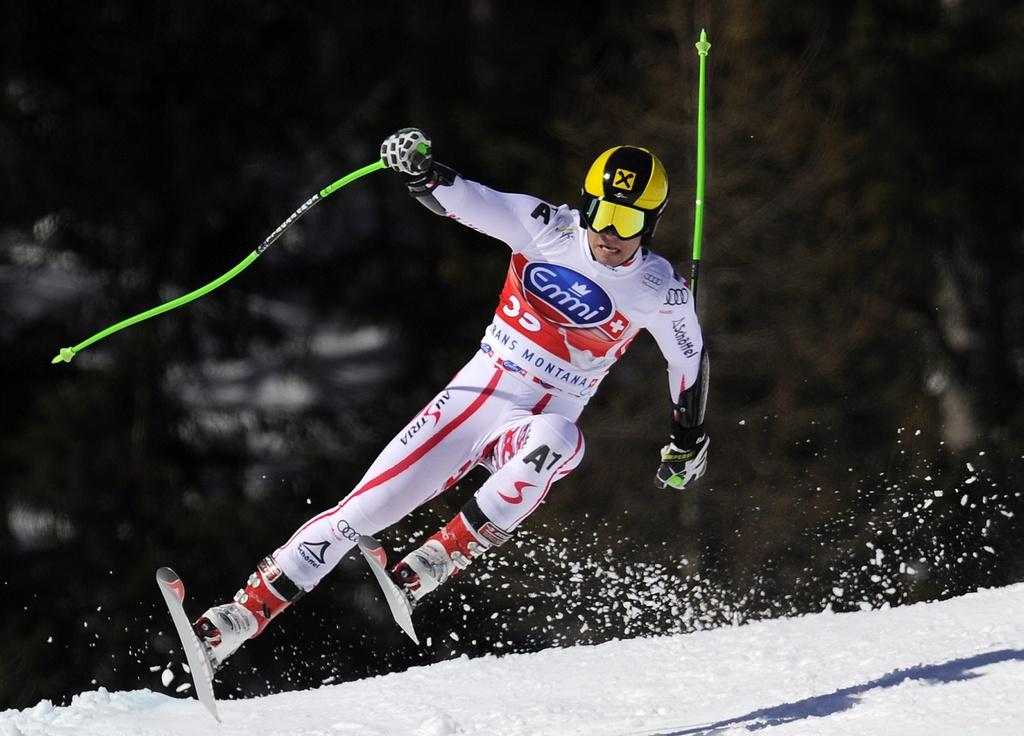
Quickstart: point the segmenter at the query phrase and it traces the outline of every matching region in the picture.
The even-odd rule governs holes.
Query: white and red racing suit
[[[340,503],[307,521],[273,556],[283,570],[298,586],[309,591],[352,548],[360,534],[373,534],[394,523],[451,486],[478,463],[493,472],[477,492],[476,502],[488,521],[478,533],[499,545],[544,499],[554,481],[570,473],[581,461],[585,446],[576,422],[586,403],[641,329],[650,331],[667,360],[669,391],[673,403],[698,379],[703,341],[690,290],[665,259],[643,247],[621,267],[607,267],[594,260],[578,212],[567,205],[555,206],[531,196],[503,193],[457,176],[450,185],[437,187],[432,194],[452,219],[506,243],[513,253],[498,306],[475,354],[457,375],[391,440],[353,490]]]

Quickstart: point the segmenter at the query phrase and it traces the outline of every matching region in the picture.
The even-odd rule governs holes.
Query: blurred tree
[[[0,704],[23,707],[90,688],[156,687],[173,647],[151,577],[157,564],[174,563],[186,577],[195,607],[228,597],[260,558],[310,514],[343,496],[382,445],[463,362],[479,340],[508,261],[504,246],[421,210],[391,175],[372,176],[321,205],[230,286],[170,315],[123,332],[59,367],[45,365],[60,346],[204,283],[234,265],[314,190],[376,157],[381,136],[410,123],[430,131],[439,158],[467,176],[498,188],[574,203],[586,165],[603,149],[626,141],[653,148],[668,166],[674,193],[655,245],[686,273],[691,229],[697,35],[710,33],[710,159],[700,311],[713,357],[711,469],[702,488],[683,494],[656,492],[650,480],[669,414],[662,359],[652,341],[639,339],[582,419],[589,455],[510,546],[422,612],[431,647],[411,652],[388,620],[359,561],[350,559],[260,642],[239,652],[221,689],[241,696],[368,674],[463,653],[504,652],[709,626],[759,616],[941,597],[1024,578],[1020,493],[1024,335],[1021,149],[1023,6],[1009,0],[857,2],[794,6],[783,2],[562,3],[543,8],[479,0],[460,6],[294,8],[278,2],[146,6],[102,0],[88,5],[14,4],[0,29],[0,303],[5,397],[0,413],[2,591],[12,605],[0,624]],[[478,475],[386,534],[398,552],[472,492]]]

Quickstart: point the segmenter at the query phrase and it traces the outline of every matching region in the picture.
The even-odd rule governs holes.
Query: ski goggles
[[[614,230],[620,239],[630,239],[642,233],[645,229],[647,212],[625,205],[616,204],[602,199],[587,197],[583,218],[586,225],[595,231],[600,232],[610,227]]]

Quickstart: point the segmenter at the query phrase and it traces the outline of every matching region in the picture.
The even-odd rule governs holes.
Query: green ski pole
[[[151,309],[116,323],[72,347],[62,348],[57,356],[52,359],[51,363],[70,362],[75,355],[87,347],[125,328],[181,306],[201,297],[219,287],[236,276],[253,262],[291,226],[314,206],[344,186],[368,174],[387,167],[382,159],[358,169],[337,180],[308,199],[270,234],[258,247],[236,266],[215,280],[193,291]]]
[[[699,72],[697,137],[697,175],[695,199],[695,214],[690,289],[696,301],[702,243],[704,194],[705,186],[705,132],[706,118],[705,114],[706,100],[706,61],[711,45],[708,41],[705,31],[702,29],[699,42],[695,44],[700,59]]]

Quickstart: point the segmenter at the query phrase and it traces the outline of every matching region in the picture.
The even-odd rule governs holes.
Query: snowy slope
[[[0,736],[193,736],[197,734],[329,736],[519,736],[545,734],[554,736],[739,734],[744,733],[898,735],[1024,734],[1024,583],[942,602],[846,614],[821,614],[662,638],[623,641],[523,655],[456,660],[367,680],[221,704],[222,726],[217,726],[196,701],[176,699],[148,691],[82,693],[67,707],[56,708],[44,701],[32,709],[0,712]]]

